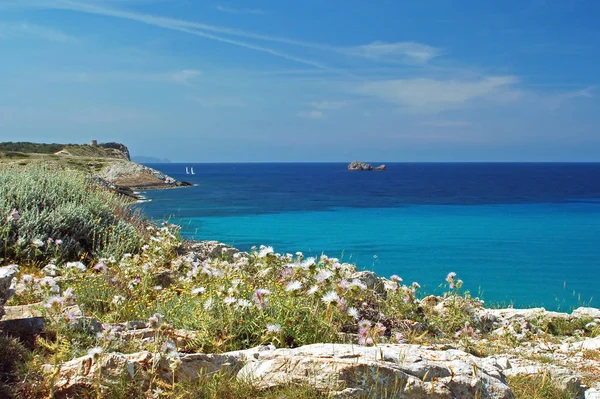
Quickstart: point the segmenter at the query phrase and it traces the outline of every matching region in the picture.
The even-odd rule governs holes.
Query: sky
[[[205,0],[0,0],[0,141],[20,141],[77,143],[118,141],[127,145],[133,155],[152,156],[180,162],[342,162],[356,160],[399,162],[510,161],[600,161],[600,1],[589,0]]]

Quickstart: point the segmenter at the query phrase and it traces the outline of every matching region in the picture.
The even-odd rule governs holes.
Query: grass
[[[534,376],[522,375],[507,378],[508,384],[512,390],[516,399],[576,399],[577,395],[574,393],[564,389],[562,389],[554,384],[549,373],[542,373],[544,374]]]

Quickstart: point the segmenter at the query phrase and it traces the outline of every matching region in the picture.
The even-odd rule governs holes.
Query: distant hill
[[[143,164],[150,163],[171,163],[170,159],[147,156],[132,156],[132,161]]]

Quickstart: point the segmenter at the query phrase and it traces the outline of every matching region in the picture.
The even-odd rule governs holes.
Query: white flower
[[[320,288],[318,285],[313,285],[307,292],[308,295],[312,295],[316,293]]]
[[[203,305],[204,309],[208,311],[208,310],[212,309],[213,305],[213,301],[214,302],[212,298],[208,298],[204,303]]]
[[[44,244],[43,240],[36,238],[37,239],[33,239],[31,242],[32,245],[39,248],[44,246]]]
[[[223,299],[224,303],[228,305],[232,304],[236,302],[236,298],[229,296],[228,296]]]
[[[81,272],[87,271],[85,270],[87,269],[86,266],[81,262],[69,262],[65,265],[69,268],[75,268]]]
[[[320,299],[324,302],[324,303],[329,304],[332,302],[336,302],[340,300],[340,298],[336,292],[332,290],[328,292]]]
[[[52,296],[47,299],[44,305],[47,308],[53,308],[55,305],[59,307],[63,304],[64,300],[64,298],[57,296]]]
[[[21,279],[24,284],[32,284],[34,281],[34,277],[30,274],[26,274],[22,276]]]
[[[267,324],[266,328],[267,332],[272,333],[279,333],[281,330],[281,325],[279,324]]]
[[[330,278],[333,274],[331,271],[327,270],[323,270],[317,274],[315,278],[317,282],[321,283],[325,281]]]
[[[300,265],[301,268],[306,270],[311,267],[311,266],[316,264],[316,261],[314,257],[310,257],[302,261]]]
[[[58,246],[62,245],[63,241],[64,240],[59,239],[55,239],[57,240],[54,240],[54,244]]]
[[[76,298],[75,292],[73,288],[71,287],[70,287],[64,291],[62,295],[66,300],[71,300]]]
[[[258,256],[259,258],[263,258],[267,256],[268,254],[272,254],[274,251],[273,247],[270,246],[268,247],[261,246]]]
[[[236,303],[235,307],[239,309],[246,309],[252,307],[253,303],[251,301],[244,299],[238,299]]]
[[[398,283],[403,281],[403,279],[397,275],[393,275],[389,278],[393,281],[398,282]]]
[[[191,292],[192,296],[193,295],[201,294],[207,291],[206,290],[204,287],[198,287],[191,290]]]
[[[349,315],[355,319],[357,319],[357,321],[360,317],[359,311],[354,307],[349,307],[347,310],[348,315]]]
[[[288,292],[299,290],[303,287],[302,283],[299,281],[296,280],[291,282],[286,286],[286,291],[290,291]]]
[[[361,281],[357,279],[353,279],[351,283],[353,286],[357,287],[362,290],[366,290],[367,288],[366,284]]]
[[[125,297],[119,295],[115,295],[112,300],[112,303],[116,305],[122,305],[125,301]]]

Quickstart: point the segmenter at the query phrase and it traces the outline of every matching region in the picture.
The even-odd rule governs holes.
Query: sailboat
[[[195,173],[193,167],[191,167],[191,174],[194,175],[195,175]]]
[[[188,167],[186,165],[186,174],[190,174]]]

